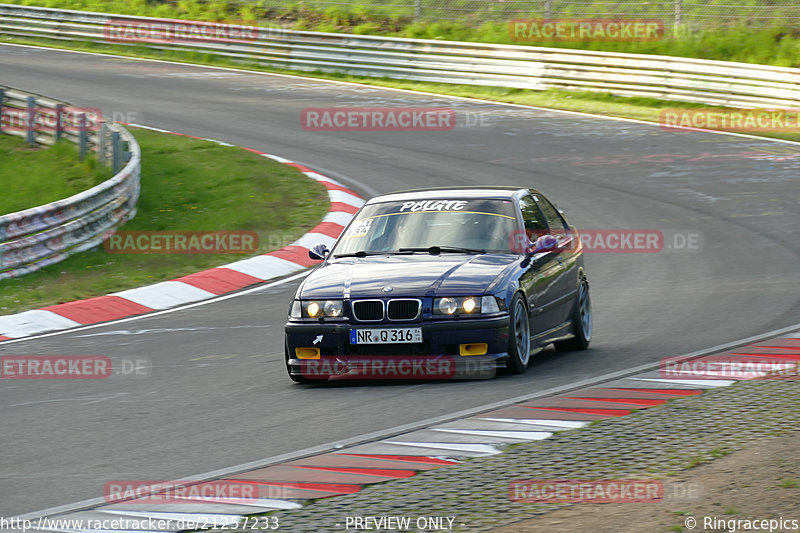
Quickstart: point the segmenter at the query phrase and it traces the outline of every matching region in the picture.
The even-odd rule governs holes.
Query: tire
[[[578,293],[578,297],[572,312],[572,326],[574,337],[571,339],[554,343],[554,347],[559,351],[569,351],[584,350],[588,348],[592,337],[593,320],[591,306],[588,281],[584,278],[581,278]]]
[[[285,361],[287,373],[291,380],[297,383],[307,383],[310,381],[301,375],[293,375],[289,366],[289,358],[288,343],[285,343]]]
[[[509,339],[509,349],[508,347],[509,358],[506,367],[509,372],[515,374],[521,374],[526,371],[530,358],[530,350],[531,346],[530,337],[530,320],[526,304],[521,294],[517,293],[512,300],[510,308]]]

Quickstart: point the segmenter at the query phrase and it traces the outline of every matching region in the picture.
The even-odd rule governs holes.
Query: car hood
[[[511,266],[518,257],[514,255],[498,254],[467,255],[459,254],[436,256],[416,254],[399,256],[378,256],[359,258],[336,259],[319,267],[308,276],[298,292],[301,299],[323,298],[408,297],[482,294],[502,272]],[[382,290],[387,286],[393,287],[389,293]]]

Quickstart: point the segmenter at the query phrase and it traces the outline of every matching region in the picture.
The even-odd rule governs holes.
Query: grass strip
[[[12,213],[68,197],[90,188],[112,177],[111,169],[98,165],[94,155],[89,155],[83,163],[78,160],[77,147],[73,144],[63,141],[51,147],[32,147],[21,138],[8,135],[0,135],[0,176],[2,176],[3,191],[0,195],[0,214]]]

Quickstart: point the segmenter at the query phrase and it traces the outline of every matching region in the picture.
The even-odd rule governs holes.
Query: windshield
[[[380,203],[366,206],[350,224],[333,252],[334,257],[361,252],[383,253],[420,251],[433,247],[438,248],[437,252],[453,251],[514,253],[511,249],[513,237],[517,228],[514,206],[510,200],[465,199],[449,199]]]

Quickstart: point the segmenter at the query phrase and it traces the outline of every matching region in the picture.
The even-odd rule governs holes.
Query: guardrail
[[[20,276],[61,261],[73,254],[98,246],[106,233],[135,215],[139,190],[141,155],[136,139],[124,128],[117,124],[105,124],[94,111],[69,106],[65,103],[16,90],[0,87],[0,108],[2,112],[2,132],[23,137],[30,143],[49,145],[61,139],[77,143],[82,157],[89,150],[96,150],[99,162],[112,166],[115,176],[92,188],[65,199],[13,213],[0,216],[0,280]],[[73,127],[64,127],[70,122]]]
[[[255,28],[253,37],[203,40],[164,35],[162,40],[150,32],[147,42],[135,41],[134,29],[153,31],[182,27],[191,29],[193,22],[0,4],[0,36],[57,40],[61,42],[86,42],[144,46],[159,50],[175,50],[207,53],[246,63],[257,62],[266,66],[293,70],[334,72],[412,80],[544,90],[551,88],[605,92],[623,96],[638,96],[741,108],[791,108],[800,106],[800,69],[675,57],[523,46],[428,40]],[[210,23],[194,23],[199,29]]]

